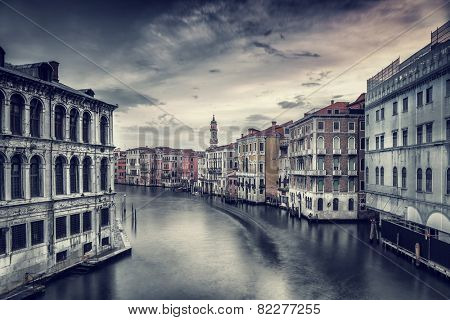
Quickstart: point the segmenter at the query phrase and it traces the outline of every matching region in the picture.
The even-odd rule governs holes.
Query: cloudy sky
[[[115,115],[115,144],[122,148],[144,145],[167,145],[202,149],[207,145],[209,121],[214,113],[218,122],[220,143],[230,143],[249,126],[259,128],[268,126],[273,119],[279,122],[300,119],[304,112],[314,107],[325,106],[333,99],[337,101],[351,101],[366,90],[366,80],[399,56],[403,60],[429,42],[430,32],[450,19],[450,6],[447,0],[395,0],[383,1],[329,0],[173,1],[95,1],[24,1],[0,0],[0,45],[6,50],[6,61],[15,64],[53,60],[60,61],[60,81],[75,88],[92,88],[96,93],[96,97],[120,106]]]

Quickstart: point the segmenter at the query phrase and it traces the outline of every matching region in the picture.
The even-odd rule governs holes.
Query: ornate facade
[[[0,49],[0,285],[1,291],[7,291],[38,275],[49,275],[72,266],[87,258],[97,256],[120,246],[120,236],[115,219],[113,155],[113,112],[117,107],[94,98],[94,93],[91,89],[75,90],[60,83],[58,76],[58,63],[53,61],[26,65],[13,65],[4,63],[4,51]]]

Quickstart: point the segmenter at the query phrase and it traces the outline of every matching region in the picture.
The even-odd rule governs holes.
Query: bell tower
[[[217,146],[218,142],[217,133],[217,123],[215,119],[215,117],[213,114],[213,118],[210,124],[210,147]]]

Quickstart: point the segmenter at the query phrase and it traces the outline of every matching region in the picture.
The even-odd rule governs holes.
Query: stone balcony
[[[341,176],[342,175],[342,171],[340,170],[333,170],[333,176]]]
[[[315,176],[326,176],[326,170],[309,170],[308,173],[308,175]]]
[[[357,176],[358,174],[357,170],[348,170],[348,175],[351,176]]]
[[[333,155],[341,155],[341,149],[333,149]]]
[[[317,154],[320,155],[326,155],[326,149],[317,149]]]
[[[355,149],[348,149],[348,155],[357,155],[357,150]]]

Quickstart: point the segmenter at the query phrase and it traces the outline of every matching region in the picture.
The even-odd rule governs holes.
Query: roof
[[[254,130],[253,132],[243,136],[241,138],[237,139],[238,141],[244,139],[252,137],[271,136],[280,136],[280,137],[284,136],[284,128],[289,126],[294,122],[291,120],[287,122],[280,125],[275,125],[275,130],[273,130],[273,126],[271,126],[263,130],[259,130],[251,129]]]

